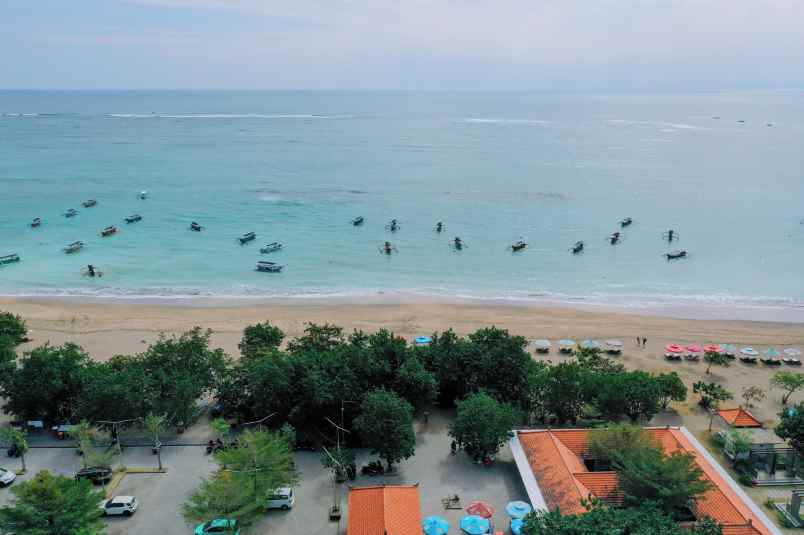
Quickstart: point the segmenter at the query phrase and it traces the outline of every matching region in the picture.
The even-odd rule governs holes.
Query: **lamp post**
[[[138,418],[131,418],[133,419],[128,419],[113,421],[99,421],[96,423],[110,425],[112,428],[112,436],[118,455],[122,453],[122,450],[119,438],[117,426],[124,423],[133,422],[139,420]]]

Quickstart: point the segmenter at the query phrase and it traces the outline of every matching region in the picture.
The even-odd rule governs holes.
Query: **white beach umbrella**
[[[742,348],[740,352],[744,355],[748,356],[755,357],[759,355],[759,352],[749,345],[748,347],[746,347]]]

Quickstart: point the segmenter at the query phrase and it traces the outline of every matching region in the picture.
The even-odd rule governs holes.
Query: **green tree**
[[[62,346],[51,346],[46,344],[26,353],[20,360],[18,367],[10,374],[0,379],[0,388],[3,397],[7,399],[4,409],[22,419],[46,419],[52,421],[65,421],[75,414],[77,403],[82,393],[84,369],[90,364],[90,357],[78,346],[70,342]]]
[[[266,322],[248,326],[244,329],[242,339],[238,346],[243,358],[252,357],[263,352],[275,350],[279,348],[285,336],[282,330],[266,321]]]
[[[461,447],[476,459],[482,459],[496,454],[511,435],[513,429],[520,419],[515,408],[506,403],[501,403],[484,392],[472,394],[457,404],[457,415],[449,430],[449,434],[456,442]]]
[[[633,423],[641,418],[650,419],[659,411],[661,398],[661,388],[656,379],[648,373],[639,371],[603,375],[597,378],[594,396],[597,407],[606,418],[612,421],[619,421],[621,414],[626,414]]]
[[[559,424],[566,422],[575,423],[580,415],[584,405],[590,400],[591,394],[589,386],[589,373],[576,362],[563,362],[551,368],[547,382],[545,396],[545,405],[548,412],[556,417]]]
[[[622,364],[604,356],[599,348],[589,347],[579,347],[575,349],[574,354],[576,358],[576,362],[583,368],[596,374],[616,374],[624,372],[625,368]]]
[[[741,396],[744,402],[744,406],[749,409],[754,406],[754,402],[758,403],[765,399],[766,395],[765,391],[759,387],[754,385],[750,386],[746,386],[742,388]]]
[[[59,475],[54,475],[47,471],[41,471],[30,481],[22,482],[10,490],[16,498],[13,503],[0,508],[0,532],[4,535],[72,535],[83,530],[87,533],[101,534],[105,532],[103,523],[100,519],[102,513],[100,504],[104,497],[102,492],[93,490],[91,483],[85,479],[79,481]]]
[[[218,517],[235,518],[245,525],[253,523],[265,510],[265,500],[275,488],[294,485],[298,479],[293,460],[293,453],[285,437],[278,433],[247,430],[239,436],[240,448],[229,448],[216,454],[215,459],[224,468],[220,468],[208,479],[204,480],[199,488],[183,506],[183,515],[190,521],[205,521]]]
[[[27,432],[23,429],[19,429],[11,426],[0,428],[0,439],[9,444],[10,446],[15,447],[20,457],[23,473],[27,471],[25,459],[25,455],[28,450]]]
[[[687,389],[683,382],[676,372],[664,373],[655,376],[661,392],[660,403],[662,410],[667,410],[670,401],[686,401]]]
[[[25,341],[28,332],[25,321],[21,316],[6,312],[0,312],[0,337],[7,337],[13,341],[14,345],[17,345]]]
[[[645,449],[655,449],[659,446],[652,435],[639,426],[631,424],[614,423],[601,428],[596,428],[589,431],[587,452],[590,458],[599,462],[610,463],[619,453]]]
[[[704,359],[707,363],[705,373],[709,374],[712,366],[715,365],[719,366],[728,367],[730,362],[730,360],[726,354],[719,352],[706,351],[704,355]]]
[[[712,484],[704,476],[693,455],[679,451],[666,456],[659,447],[621,450],[613,453],[613,465],[618,474],[620,488],[624,494],[626,504],[637,505],[648,502],[654,503],[667,514],[674,515],[691,506],[700,495],[712,488]]]
[[[383,389],[379,389],[371,392],[366,396],[360,406],[360,414],[354,421],[354,426],[364,443],[375,454],[386,461],[390,472],[393,464],[414,455],[415,445],[415,435],[413,427],[413,407],[406,401],[394,393]]]
[[[804,455],[804,402],[790,407],[786,408],[778,414],[780,421],[775,430],[776,434],[781,438],[789,441],[791,446],[797,450],[799,454]]]
[[[437,397],[438,393],[436,379],[424,366],[419,359],[414,355],[410,355],[405,361],[397,370],[394,390],[402,397],[411,403],[418,412],[425,409],[433,403]]]
[[[327,323],[323,325],[309,323],[305,330],[305,335],[297,338],[289,342],[288,346],[288,350],[293,353],[301,353],[306,352],[321,353],[329,351],[344,343],[343,328]]]
[[[158,468],[161,472],[163,469],[161,454],[161,447],[160,434],[166,430],[167,424],[167,419],[166,415],[159,415],[152,413],[148,413],[144,419],[144,424],[145,428],[151,436],[155,450],[157,454],[158,464]]]
[[[716,409],[722,401],[726,401],[732,399],[733,395],[721,385],[714,383],[707,383],[700,381],[693,384],[693,392],[700,395],[699,405],[706,409]]]
[[[15,349],[15,344],[11,337],[0,335],[0,374],[4,376],[12,375],[16,366],[17,355]]]
[[[546,363],[534,361],[528,368],[526,379],[526,391],[520,403],[525,413],[527,419],[527,423],[531,424],[535,421],[545,422],[548,416],[547,403],[548,384],[550,377],[550,368]]]
[[[790,397],[796,392],[804,387],[804,374],[795,372],[785,371],[779,371],[774,374],[771,379],[771,386],[785,391],[782,400],[782,404],[786,405]]]
[[[140,358],[129,356],[116,356],[106,362],[89,362],[81,369],[81,390],[76,400],[75,417],[92,421],[114,421],[138,419],[152,410],[152,399],[148,396],[149,376],[144,363]]]
[[[111,468],[114,460],[119,452],[117,448],[113,448],[103,449],[96,446],[98,432],[85,420],[83,420],[71,428],[70,434],[75,440],[82,457],[83,468],[94,467],[100,467]]]

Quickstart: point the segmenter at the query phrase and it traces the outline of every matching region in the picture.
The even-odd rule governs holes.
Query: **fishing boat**
[[[454,250],[459,251],[463,249],[466,245],[461,238],[456,236],[453,240],[452,239],[451,245]]]
[[[283,266],[272,262],[262,261],[258,261],[256,266],[258,271],[271,272],[275,273],[280,272],[283,268]]]
[[[664,255],[668,261],[671,260],[683,258],[687,258],[687,252],[684,250],[678,250],[670,252]]]
[[[194,231],[199,232],[203,230],[203,227],[199,224],[196,222],[191,222],[190,229],[190,230]]]
[[[632,218],[631,217],[627,217],[618,222],[621,228],[624,228],[630,226],[633,222]]]
[[[361,216],[358,217],[352,220],[352,222],[351,222],[353,226],[359,226],[363,224],[364,222],[364,218]]]
[[[125,218],[125,222],[129,224],[132,223],[137,222],[142,220],[142,216],[138,214],[134,214]]]
[[[110,226],[105,228],[99,233],[103,237],[107,237],[116,234],[118,230],[115,226]]]
[[[511,249],[513,252],[517,252],[522,250],[526,248],[527,247],[527,243],[526,242],[522,240],[518,240],[511,245]]]
[[[387,255],[391,255],[398,250],[390,243],[392,242],[385,241],[379,248],[380,252]]]
[[[268,244],[267,244],[263,247],[260,250],[261,253],[265,254],[281,250],[283,245],[279,242],[273,242]]]
[[[147,190],[143,190],[138,194],[139,199],[144,200],[146,199],[148,195],[148,191]]]
[[[97,205],[97,201],[94,199],[91,199],[84,201],[82,204],[83,207],[88,208],[93,207]]]
[[[399,223],[396,219],[392,219],[386,226],[386,230],[388,230],[391,232],[396,232],[400,227]]]
[[[434,230],[436,231],[434,232],[441,233],[444,229],[444,227],[443,222],[439,221],[436,225]]]
[[[584,249],[584,242],[582,241],[577,241],[573,246],[571,250],[573,254],[577,255],[578,254],[582,253]]]
[[[670,229],[665,232],[662,234],[663,239],[669,242],[673,242],[674,240],[678,240],[678,234],[674,229]]]
[[[40,226],[41,226],[42,222],[41,218],[37,217],[32,220],[33,221],[29,224],[31,228],[36,228]]]
[[[608,237],[609,241],[611,245],[615,245],[620,242],[621,238],[621,233],[619,232],[615,232]]]
[[[256,234],[253,232],[249,232],[244,234],[240,237],[238,239],[241,244],[241,245],[254,240],[256,238]]]
[[[83,248],[85,244],[81,241],[76,241],[68,245],[63,248],[63,251],[68,254],[77,252]]]
[[[75,217],[78,213],[78,211],[72,208],[70,209],[68,209],[63,215],[68,218]]]
[[[20,261],[20,258],[18,254],[14,253],[6,255],[4,255],[0,256],[0,265],[5,264],[15,263]]]

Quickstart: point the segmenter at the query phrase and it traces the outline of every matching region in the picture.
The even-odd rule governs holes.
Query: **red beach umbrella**
[[[723,347],[719,345],[715,344],[710,344],[703,347],[704,351],[708,353],[723,353],[724,351]]]
[[[692,353],[700,353],[701,351],[701,346],[696,344],[691,344],[686,347],[687,350]]]
[[[665,348],[668,353],[683,353],[684,351],[684,347],[678,344],[668,344]]]
[[[483,518],[491,518],[494,514],[495,510],[493,506],[483,501],[473,501],[466,507],[466,512],[471,515],[475,515],[479,516]]]

